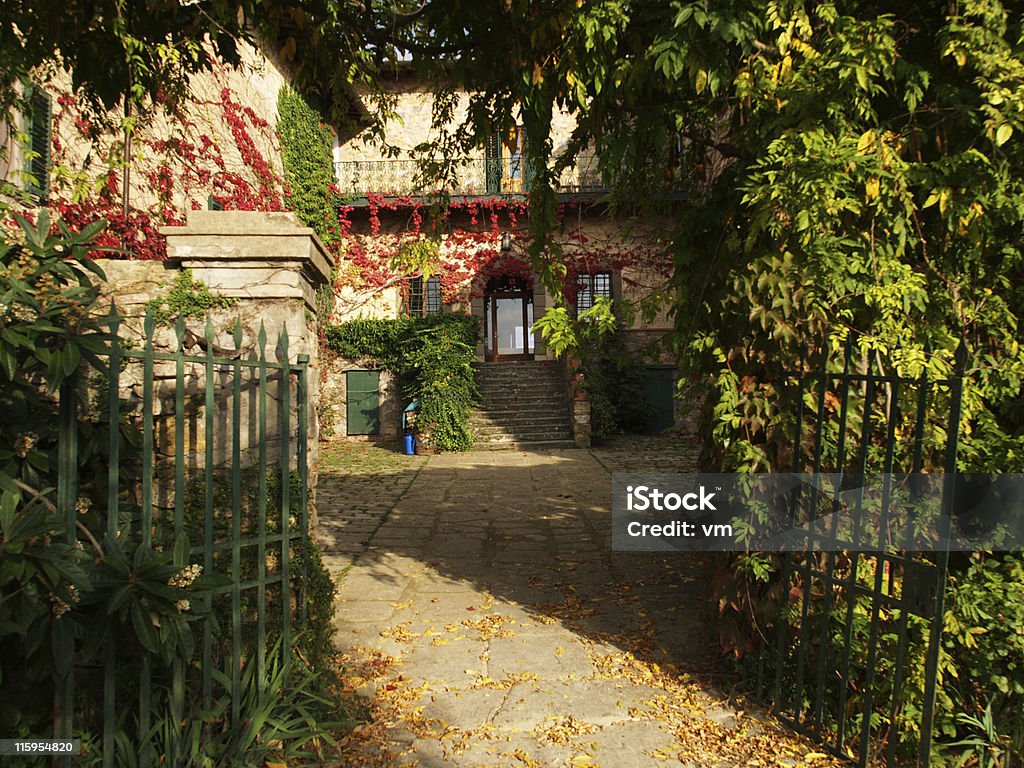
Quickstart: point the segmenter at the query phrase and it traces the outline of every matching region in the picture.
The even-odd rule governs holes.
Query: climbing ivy
[[[191,270],[183,269],[178,274],[168,294],[154,298],[148,302],[147,308],[157,325],[171,325],[180,315],[189,318],[202,317],[209,309],[229,307],[235,303],[235,298],[214,295],[204,283],[194,279]]]
[[[329,244],[337,240],[336,223],[336,196],[332,190],[334,179],[331,131],[297,91],[284,87],[279,91],[277,130],[280,137],[283,167],[290,190],[290,205],[301,220]]]

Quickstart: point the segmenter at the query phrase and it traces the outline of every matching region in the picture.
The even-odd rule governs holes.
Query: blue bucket
[[[415,435],[410,433],[404,435],[404,451],[405,455],[414,455],[415,451]]]

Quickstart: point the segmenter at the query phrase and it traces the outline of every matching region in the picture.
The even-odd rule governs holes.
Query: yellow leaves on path
[[[576,737],[593,733],[600,730],[600,726],[582,722],[571,716],[555,716],[547,718],[534,729],[534,733],[538,736],[541,743],[564,745],[572,743]]]
[[[509,690],[514,686],[523,683],[538,681],[538,677],[535,673],[524,672],[522,673],[507,673],[504,677],[497,679],[493,679],[487,676],[477,675],[475,681],[468,687],[475,690],[483,689],[502,690]]]
[[[491,614],[472,621],[468,619],[461,622],[461,626],[479,633],[481,640],[488,640],[493,638],[513,636],[513,632],[506,626],[516,622],[508,617],[496,614]]]

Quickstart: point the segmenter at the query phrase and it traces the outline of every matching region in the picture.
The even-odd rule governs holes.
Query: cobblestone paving
[[[618,440],[601,449],[542,452],[485,452],[416,458],[349,443],[327,451],[319,482],[319,538],[339,587],[336,620],[338,646],[344,654],[350,687],[369,705],[374,719],[356,730],[344,745],[344,765],[496,766],[602,766],[620,768],[670,763],[697,766],[747,765],[793,739],[775,725],[740,712],[707,686],[712,644],[701,629],[698,580],[703,578],[700,563],[688,557],[610,551],[611,473],[619,471],[693,471],[696,443],[674,437]],[[790,752],[801,755],[806,746],[795,742]]]

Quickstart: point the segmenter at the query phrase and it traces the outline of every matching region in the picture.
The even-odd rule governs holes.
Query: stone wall
[[[431,142],[437,138],[437,133],[432,127],[433,94],[429,88],[415,79],[411,74],[401,73],[393,81],[380,84],[395,100],[393,108],[394,117],[384,123],[384,132],[388,145],[399,148],[405,156],[419,145]],[[342,162],[384,160],[379,147],[364,142],[360,135],[351,140],[343,143],[335,149],[335,160]],[[575,119],[568,111],[557,109],[552,119],[551,137],[556,155],[568,144],[576,124]],[[469,93],[460,93],[453,112],[452,129],[466,118],[469,101]],[[483,156],[484,150],[482,146],[477,154]]]

